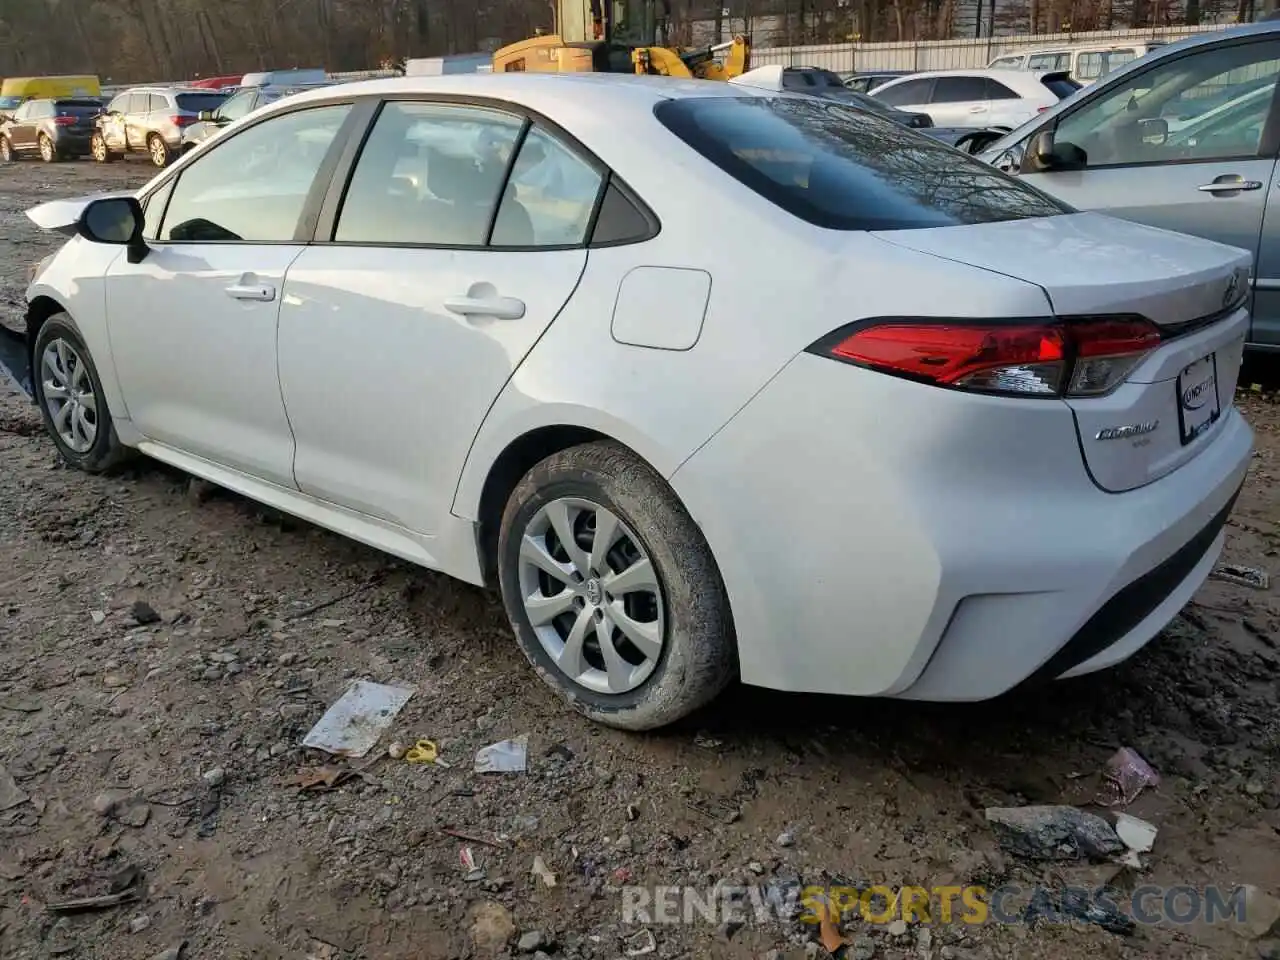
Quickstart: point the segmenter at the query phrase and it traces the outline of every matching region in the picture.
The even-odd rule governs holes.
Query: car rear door
[[[1085,168],[1034,172],[1035,161],[1024,156],[1018,163],[1028,181],[1079,209],[1097,211],[1230,244],[1257,253],[1276,162],[1275,89],[1280,70],[1280,41],[1263,37],[1194,48],[1181,56],[1164,58],[1119,82],[1102,83],[1080,104],[1045,127],[1053,130],[1058,152],[1068,143],[1086,151]],[[1255,266],[1259,295],[1254,301],[1254,339],[1280,327],[1280,261]],[[1240,98],[1235,108],[1187,124],[1164,136],[1160,129],[1197,99],[1230,97],[1233,88],[1254,94]],[[1021,151],[1034,133],[1014,149]]]
[[[178,171],[146,205],[147,225],[157,224],[147,257],[135,264],[121,254],[106,272],[105,297],[113,357],[130,419],[159,455],[173,450],[281,486],[293,488],[293,441],[281,396],[277,365],[277,328],[285,271],[302,251],[314,225],[314,212],[347,132],[350,103],[311,106],[274,116],[218,141]]]
[[[405,99],[384,104],[348,179],[340,173],[322,211],[316,239],[288,269],[279,340],[281,387],[297,446],[294,474],[302,491],[419,534],[435,535],[449,514],[462,466],[483,418],[513,372],[572,295],[586,263],[585,234],[604,176],[595,163],[561,142],[513,110]]]

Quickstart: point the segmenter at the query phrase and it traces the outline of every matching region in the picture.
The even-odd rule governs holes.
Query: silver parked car
[[[1280,148],[1280,108],[1276,94],[1280,68],[1280,22],[1265,22],[1191,38],[1163,48],[1116,72],[991,144],[979,156],[1079,209],[1097,211],[1230,244],[1254,252],[1250,347],[1280,352],[1280,202],[1268,203],[1280,183],[1274,173]]]

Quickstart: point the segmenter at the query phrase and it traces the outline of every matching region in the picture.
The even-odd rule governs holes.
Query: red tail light
[[[67,126],[76,125],[78,118],[74,116],[56,116],[53,121],[56,126]]]
[[[865,322],[840,330],[810,346],[809,352],[887,373],[935,385],[980,392],[1030,396],[1095,396],[1111,391],[1161,341],[1158,329],[1144,318],[1122,316],[1068,320],[1032,320],[983,323],[963,320],[899,319]]]
[[[180,114],[170,117],[171,122],[178,127],[184,127],[192,124],[196,122],[196,117],[184,114]]]

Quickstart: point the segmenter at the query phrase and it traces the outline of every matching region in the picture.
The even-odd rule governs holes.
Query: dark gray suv
[[[112,99],[98,123],[91,142],[91,152],[95,160],[106,163],[128,153],[146,153],[157,167],[163,167],[180,152],[184,130],[197,122],[200,112],[215,110],[227,99],[227,93],[190,88],[154,87],[136,87],[121,93]]]

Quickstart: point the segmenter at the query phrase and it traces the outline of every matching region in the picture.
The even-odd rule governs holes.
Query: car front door
[[[924,112],[933,116],[933,109],[930,103],[934,81],[931,77],[907,79],[899,82],[890,82],[882,86],[873,88],[871,93],[876,99],[902,110],[910,112]],[[935,125],[942,126],[935,118]]]
[[[269,118],[215,144],[158,189],[169,190],[162,214],[148,196],[147,222],[159,224],[148,255],[136,265],[122,255],[108,269],[105,287],[108,323],[117,372],[131,421],[149,442],[292,489],[293,442],[280,393],[276,359],[277,324],[285,272],[302,250],[308,199],[324,193],[319,173],[329,151],[341,149],[350,104],[322,105]]]
[[[935,124],[942,127],[984,127],[988,125],[990,108],[987,98],[987,83],[985,77],[944,77],[937,78],[928,110]]]
[[[1079,209],[1092,210],[1241,247],[1258,255],[1260,234],[1275,169],[1278,134],[1275,117],[1275,89],[1280,70],[1280,41],[1265,38],[1236,40],[1165,59],[1118,82],[1104,83],[1074,109],[1040,129],[1053,130],[1054,154],[1064,157],[1072,146],[1085,151],[1083,168],[1053,170],[1026,153],[1026,145],[1039,129],[1015,146],[1009,156],[993,158],[997,166],[1016,167],[1031,183]],[[1280,261],[1279,255],[1267,265],[1256,263],[1258,295],[1255,299],[1252,339],[1280,343]],[[1174,119],[1193,111],[1196,100],[1222,100],[1233,105],[1183,124]]]
[[[420,101],[394,101],[384,104],[357,161],[340,205],[332,195],[321,214],[317,243],[307,248],[287,272],[279,339],[281,389],[298,448],[293,472],[302,491],[420,534],[435,535],[449,514],[461,468],[484,417],[512,373],[569,299],[586,265],[585,234],[604,177],[597,166],[534,124],[522,139],[526,118],[496,108]]]

